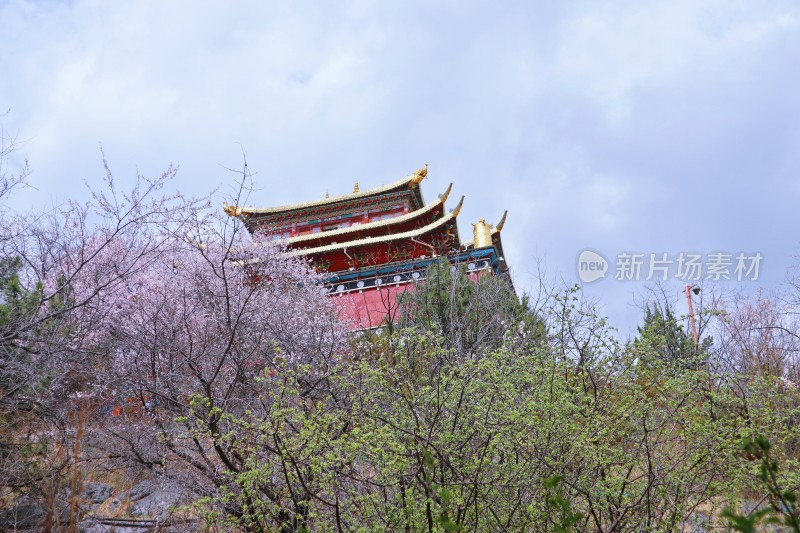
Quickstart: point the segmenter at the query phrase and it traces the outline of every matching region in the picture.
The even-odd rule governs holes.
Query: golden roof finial
[[[424,167],[415,171],[413,175],[411,180],[410,185],[419,184],[427,175],[428,164],[426,163]]]
[[[358,193],[359,191],[359,186],[357,181],[356,180],[355,185],[353,191],[353,193]]]
[[[326,189],[325,197],[326,199],[330,198],[329,193]]]
[[[223,208],[225,212],[229,216],[238,216],[242,215],[242,208],[235,205],[230,206],[225,202],[223,202]]]
[[[452,210],[452,213],[453,217],[457,217],[461,209],[464,200],[464,196],[462,196],[459,202],[456,207]]]
[[[497,225],[492,232],[493,234],[495,233],[499,233],[502,229],[506,220],[507,215],[508,211],[506,210],[503,215],[500,221]]]

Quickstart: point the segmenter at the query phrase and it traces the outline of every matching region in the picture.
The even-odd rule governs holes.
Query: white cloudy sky
[[[465,241],[479,216],[496,223],[505,208],[510,210],[503,241],[519,287],[533,289],[536,260],[567,282],[577,281],[576,258],[588,246],[613,259],[618,252],[762,252],[761,282],[773,287],[783,280],[800,247],[797,212],[800,199],[800,5],[795,0],[761,2],[698,0],[603,2],[382,2],[363,0],[338,2],[40,1],[0,0],[0,108],[12,110],[2,121],[5,129],[27,140],[22,151],[32,161],[34,189],[17,196],[20,204],[55,204],[79,194],[84,180],[95,181],[101,173],[100,142],[119,180],[159,172],[171,162],[180,167],[179,187],[186,193],[229,192],[232,177],[223,166],[238,166],[243,146],[260,189],[252,201],[265,207],[349,192],[357,179],[364,189],[401,178],[427,162],[431,168],[423,189],[431,199],[454,180],[454,196],[467,195],[459,226]],[[605,312],[623,324],[631,322],[631,295],[646,285],[605,279],[585,287],[587,295],[602,298]],[[669,286],[676,298],[682,282]]]

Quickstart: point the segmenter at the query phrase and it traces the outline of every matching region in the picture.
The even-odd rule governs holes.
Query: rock
[[[144,491],[133,492],[136,487],[129,492],[129,499],[134,502],[130,511],[131,516],[140,517],[150,517],[155,519],[164,520],[171,514],[171,509],[185,502],[185,491],[176,484],[164,481],[163,483],[158,483],[150,482],[146,495],[133,499],[132,493],[139,497]]]
[[[684,528],[680,531],[686,531],[690,533],[708,533],[708,529],[710,524],[710,518],[705,514],[701,513],[697,513],[683,524]]]
[[[152,494],[157,488],[157,484],[152,480],[145,480],[131,488],[126,495],[127,499],[131,501],[138,501]]]
[[[113,488],[109,485],[97,482],[89,482],[84,485],[82,497],[93,504],[101,504],[113,495]]]
[[[69,524],[70,518],[70,504],[66,501],[60,500],[56,502],[56,508],[58,523],[62,525]],[[80,512],[78,509],[77,518],[80,519]]]
[[[41,523],[45,516],[45,511],[43,507],[35,501],[25,498],[23,498],[15,507],[0,511],[0,529],[9,529],[13,530],[20,529],[28,529],[36,527]]]

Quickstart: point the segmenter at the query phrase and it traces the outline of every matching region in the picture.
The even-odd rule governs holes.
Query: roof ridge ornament
[[[455,208],[451,211],[453,217],[457,217],[461,209],[465,196],[464,198],[463,194],[459,202]]]
[[[427,176],[428,168],[428,163],[425,163],[425,165],[423,168],[419,169],[412,174],[412,178],[409,183],[409,187],[420,183]]]
[[[499,233],[502,229],[505,223],[508,212],[508,210],[505,210],[503,216],[502,216],[500,221],[492,231],[492,235],[493,234]]]
[[[353,193],[354,194],[359,192],[359,186],[358,181],[356,181],[354,186]]]
[[[223,201],[223,209],[227,215],[232,217],[237,216],[241,216],[243,213],[243,209],[236,205],[229,205]]]
[[[440,202],[443,204],[447,199],[448,198],[450,193],[453,186],[453,183],[451,182],[445,192],[439,195]]]

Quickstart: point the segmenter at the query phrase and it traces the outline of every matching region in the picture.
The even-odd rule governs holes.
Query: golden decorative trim
[[[458,216],[459,213],[463,204],[464,198],[463,194],[459,202],[452,212],[452,213],[454,217]]]
[[[427,166],[402,179],[385,186],[344,195],[307,202],[267,208],[239,207],[241,214],[271,214],[303,208],[310,207],[371,196],[394,189],[404,187],[402,186],[412,187],[420,182],[427,174]]]
[[[451,182],[445,192],[441,195],[440,196],[440,203],[444,204],[444,203],[447,199],[448,198],[452,188],[453,184],[452,182]]]
[[[425,214],[438,207],[443,206],[448,197],[453,185],[451,182],[448,189],[435,201],[419,209],[400,216],[378,221],[338,229],[319,233],[312,233],[294,237],[288,239],[288,244],[291,245],[323,237],[335,236],[383,227],[392,225],[412,219]]]
[[[314,248],[291,250],[287,255],[294,256],[299,256],[315,254],[346,248],[365,246],[395,240],[400,240],[414,238],[429,232],[447,224],[450,221],[456,219],[459,210],[454,210],[438,220],[421,228],[401,233],[378,237],[369,237],[357,240],[327,245]],[[458,207],[460,208],[464,198],[462,197]]]
[[[492,231],[493,235],[500,232],[502,229],[505,223],[508,212],[506,209],[500,221],[497,225]]]

